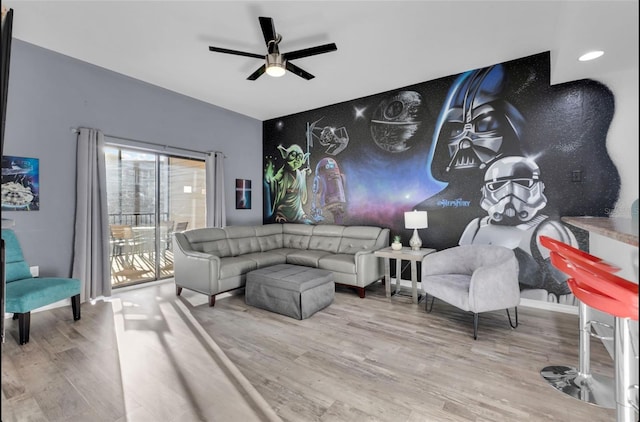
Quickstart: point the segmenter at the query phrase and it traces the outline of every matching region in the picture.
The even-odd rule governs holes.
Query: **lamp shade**
[[[415,210],[413,211],[405,212],[404,214],[405,228],[410,229],[422,229],[428,227],[428,220],[427,211],[419,211]]]

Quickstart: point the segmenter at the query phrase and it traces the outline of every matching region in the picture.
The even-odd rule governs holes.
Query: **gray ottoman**
[[[298,319],[305,319],[331,304],[334,300],[335,286],[333,279],[333,274],[329,271],[302,266],[286,264],[279,264],[252,271],[247,274],[245,290],[245,301],[249,305]]]

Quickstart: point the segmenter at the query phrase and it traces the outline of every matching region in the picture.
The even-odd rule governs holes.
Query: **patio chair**
[[[144,244],[144,239],[135,233],[131,225],[111,225],[110,226],[111,245],[112,247],[111,254],[111,261],[117,256],[124,257],[126,266],[129,267],[134,267],[134,255],[140,253]]]

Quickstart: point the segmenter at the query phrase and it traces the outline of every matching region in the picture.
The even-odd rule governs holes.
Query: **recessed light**
[[[597,50],[595,51],[591,51],[586,53],[579,57],[578,61],[587,61],[595,59],[601,57],[604,53],[603,51]]]

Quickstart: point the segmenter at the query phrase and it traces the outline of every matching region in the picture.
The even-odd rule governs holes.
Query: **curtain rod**
[[[156,147],[161,147],[166,150],[167,148],[189,152],[208,155],[211,154],[222,154],[224,158],[228,158],[222,152],[218,151],[202,151],[191,149],[160,144],[150,142],[146,141],[129,138],[103,133],[103,136],[115,139],[127,141],[149,145]],[[70,130],[74,133],[79,133],[79,128],[71,127]]]

